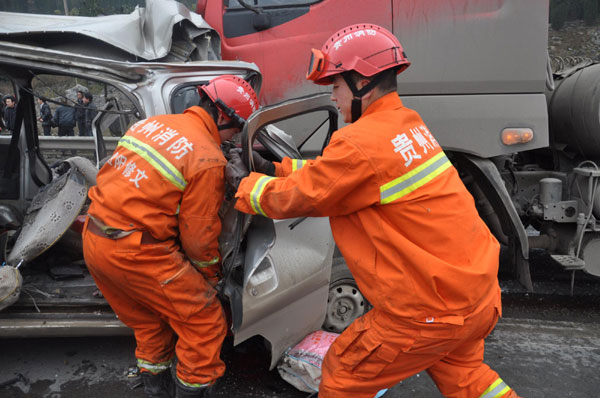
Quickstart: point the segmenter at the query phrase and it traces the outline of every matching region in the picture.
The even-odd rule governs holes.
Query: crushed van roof
[[[220,60],[220,40],[217,32],[198,14],[191,12],[183,4],[169,0],[147,0],[145,8],[138,7],[130,14],[121,14],[92,17],[84,17],[0,12],[0,40],[89,55],[103,56],[124,61],[159,61],[163,62],[197,60]],[[114,52],[115,48],[121,51]]]

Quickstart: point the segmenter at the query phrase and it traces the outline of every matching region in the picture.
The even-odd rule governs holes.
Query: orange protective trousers
[[[499,317],[499,310],[493,302],[479,311],[465,318],[463,325],[446,323],[423,324],[393,321],[390,317],[375,309],[355,321],[334,341],[325,358],[322,367],[322,379],[319,389],[319,398],[373,398],[378,391],[393,386],[403,380],[426,369],[445,397],[466,398],[478,397],[500,377],[483,362],[484,352],[484,339],[493,329]]]
[[[187,384],[203,384],[212,382],[224,374],[225,366],[220,357],[220,351],[226,332],[226,323],[222,308],[214,289],[185,257],[173,240],[155,244],[141,244],[141,232],[135,232],[123,238],[114,240],[98,236],[88,231],[86,222],[84,230],[84,256],[89,270],[97,285],[112,308],[123,323],[134,330],[137,345],[135,354],[137,359],[152,364],[167,364],[177,355],[177,377]]]

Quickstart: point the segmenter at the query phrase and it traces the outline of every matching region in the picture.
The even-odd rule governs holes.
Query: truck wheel
[[[337,257],[333,259],[330,287],[328,298],[326,318],[323,325],[323,329],[330,332],[341,333],[357,318],[365,314],[371,307],[367,300],[363,296],[359,290],[355,281],[343,258]]]

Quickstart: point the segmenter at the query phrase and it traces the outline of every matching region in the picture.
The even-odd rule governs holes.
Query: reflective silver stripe
[[[267,183],[276,178],[272,177],[266,176],[262,176],[258,178],[250,194],[250,203],[254,211],[258,214],[265,216],[267,216],[260,205],[260,198],[262,194]]]
[[[499,398],[506,394],[511,388],[499,377],[493,384],[480,395],[480,398]]]
[[[136,153],[149,163],[161,174],[174,185],[181,190],[185,189],[187,182],[179,170],[154,148],[147,144],[133,137],[125,136],[119,140],[118,146],[122,146]]]
[[[385,184],[380,187],[380,203],[385,204],[390,203],[414,191],[432,180],[452,165],[443,152],[441,152],[419,166],[400,177],[390,182]]]
[[[197,383],[189,383],[182,380],[177,376],[178,381],[182,384],[188,387],[199,388],[205,387],[209,386],[215,382],[203,383],[205,384]]]
[[[172,362],[172,360],[166,361],[167,362],[157,363],[155,364],[142,359],[137,358],[137,362],[138,368],[147,370],[153,374],[157,374],[169,369],[170,366]]]
[[[307,162],[306,160],[298,159],[292,159],[292,171],[295,171],[301,169]]]

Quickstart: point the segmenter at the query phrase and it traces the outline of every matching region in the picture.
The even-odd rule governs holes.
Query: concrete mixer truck
[[[512,260],[503,263],[527,289],[534,290],[527,261],[531,247],[545,249],[568,271],[581,270],[600,277],[600,194],[598,188],[600,177],[600,65],[590,61],[554,69],[547,51],[549,11],[549,0],[376,0],[347,2],[343,0],[198,0],[196,11],[220,34],[222,59],[254,62],[263,75],[261,102],[265,105],[327,89],[310,83],[305,78],[311,47],[318,48],[332,32],[354,23],[374,23],[390,29],[399,39],[413,65],[398,77],[398,90],[405,104],[420,113],[459,171],[476,202],[481,216],[508,251]]]

